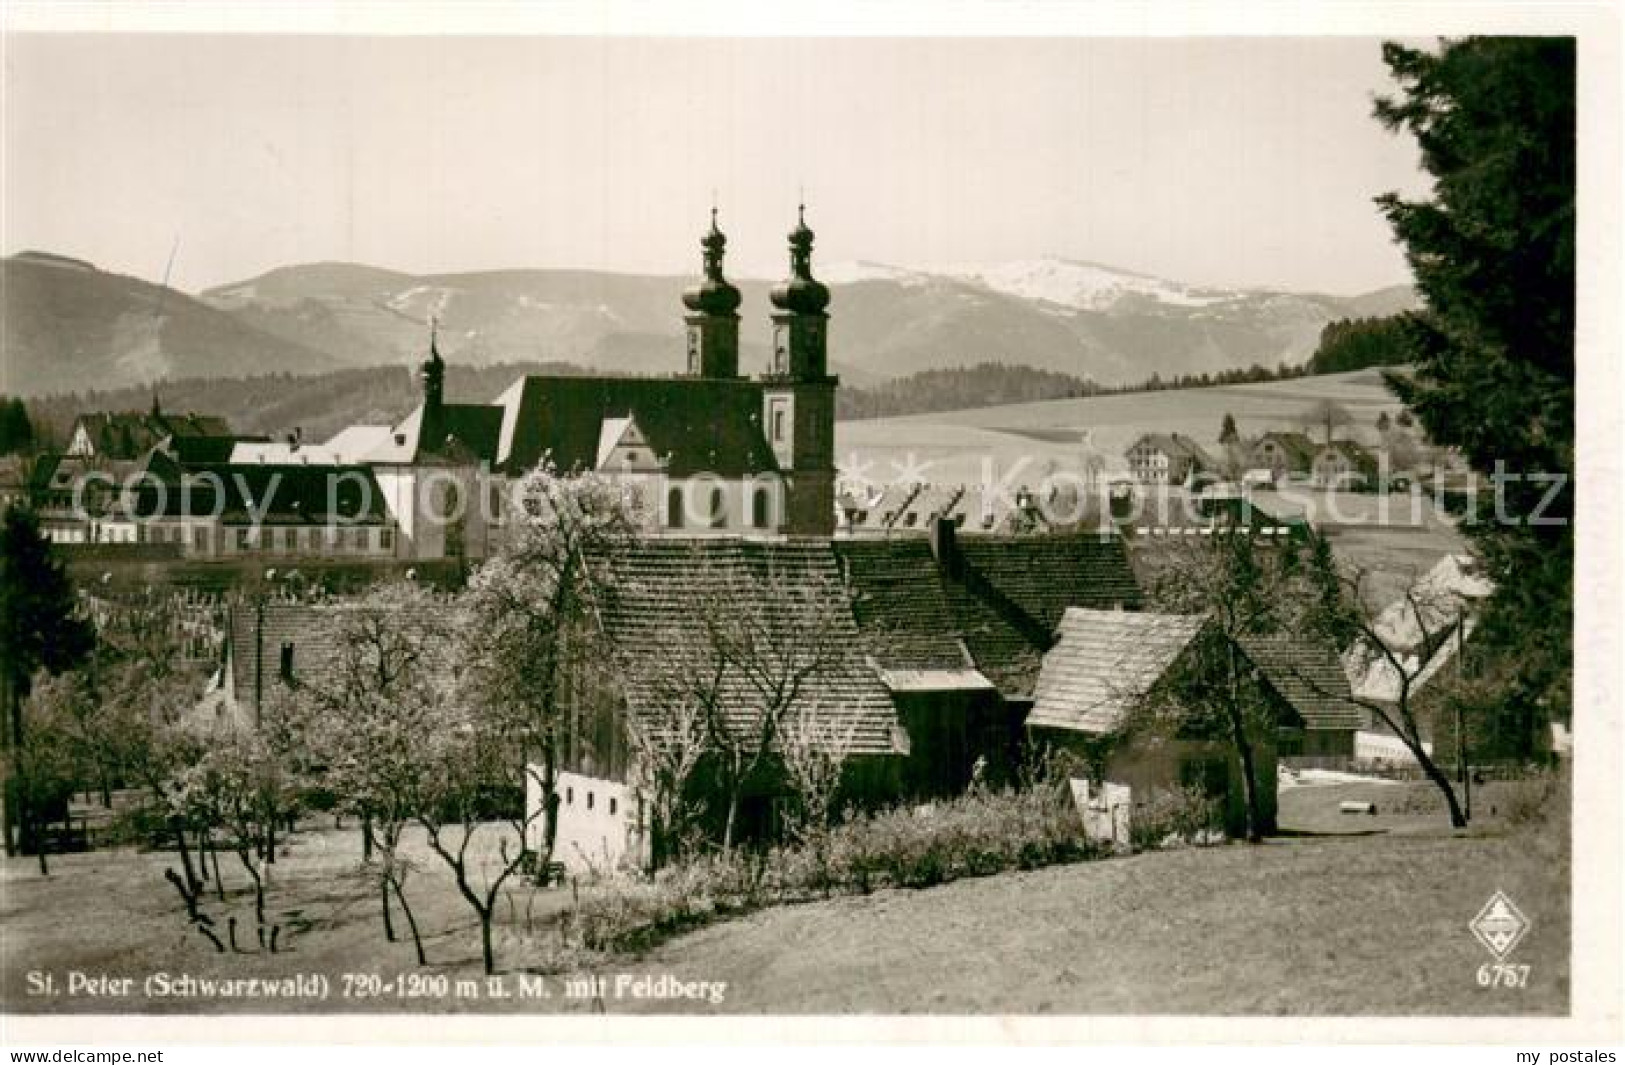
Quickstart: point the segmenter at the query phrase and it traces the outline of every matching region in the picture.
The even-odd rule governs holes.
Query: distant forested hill
[[[189,379],[163,383],[155,389],[144,386],[56,395],[29,401],[30,414],[37,423],[43,422],[56,441],[63,441],[76,415],[85,410],[147,410],[156,395],[164,410],[222,415],[236,432],[281,435],[299,427],[306,439],[320,441],[350,424],[392,424],[411,411],[421,399],[420,387],[413,370],[399,366],[383,366],[303,376],[282,373],[239,379]],[[527,374],[583,374],[582,368],[566,363],[518,363],[474,367],[449,365],[446,384],[447,399],[458,402],[490,401],[518,377]]]
[[[971,366],[922,371],[866,389],[843,387],[837,393],[838,418],[855,419],[962,409],[1083,396],[1098,390],[1094,383],[1075,375],[995,362],[984,362]]]
[[[1410,358],[1403,333],[1403,314],[1383,317],[1341,319],[1328,323],[1322,330],[1318,347],[1307,362],[1309,373],[1329,374],[1380,366],[1390,366],[1405,363]]]

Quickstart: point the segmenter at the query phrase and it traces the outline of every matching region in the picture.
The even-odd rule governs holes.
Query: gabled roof
[[[1112,534],[1083,533],[1034,536],[961,536],[956,541],[962,559],[1043,627],[1053,632],[1066,609],[1074,607],[1138,609],[1143,599],[1122,537]]]
[[[218,516],[223,524],[261,523],[266,524],[375,524],[388,520],[384,494],[368,466],[271,464],[273,463],[199,465],[186,470],[178,483],[171,481],[159,486],[144,484],[137,490],[137,513],[145,517]]]
[[[810,713],[842,734],[850,728],[852,753],[874,755],[901,754],[903,739],[891,700],[872,668],[862,661],[860,634],[828,541],[796,542],[661,538],[635,540],[598,559],[605,578],[598,616],[615,650],[616,673],[631,713],[657,734],[664,727],[663,707],[671,705],[673,682],[703,675],[715,660],[707,633],[707,618],[736,611],[768,644],[808,639],[813,630],[847,652],[829,660],[795,700],[791,714]],[[728,721],[743,734],[760,719],[760,700],[740,669],[729,665],[717,690]],[[790,587],[807,598],[777,594]]]
[[[499,399],[501,417],[498,465],[507,472],[520,473],[535,467],[546,455],[562,471],[595,469],[604,421],[633,418],[654,453],[668,461],[667,473],[680,477],[709,472],[727,478],[779,470],[761,424],[762,385],[751,381],[696,378],[632,378],[531,376],[514,383]]]
[[[1131,451],[1143,445],[1152,447],[1172,457],[1184,457],[1192,460],[1201,467],[1209,467],[1213,465],[1212,459],[1193,439],[1178,433],[1146,433],[1137,438],[1128,450]]]
[[[370,443],[371,447],[349,460],[371,463],[409,465],[450,458],[496,463],[504,408],[495,405],[443,403],[437,416],[425,424],[425,406],[421,404],[385,435],[366,432],[375,427],[354,427],[357,431],[353,440],[359,452],[362,444]]]
[[[1290,467],[1295,470],[1308,470],[1317,449],[1315,443],[1305,434],[1300,432],[1270,431],[1262,434],[1253,444],[1251,450],[1257,452],[1264,443],[1271,442],[1275,444],[1286,453]]]
[[[75,430],[83,428],[98,456],[113,459],[132,459],[167,438],[230,437],[232,432],[222,417],[189,413],[181,415],[152,411],[148,412],[94,412],[81,414],[75,423]]]
[[[1351,702],[1351,689],[1342,662],[1333,649],[1322,644],[1290,635],[1247,635],[1237,640],[1246,655],[1259,669],[1268,683],[1296,710],[1309,730],[1358,729],[1364,719],[1360,708]]]
[[[918,689],[927,683],[941,685],[930,690],[946,690],[968,684],[985,688],[989,682],[978,673],[957,634],[957,627],[948,603],[937,561],[924,538],[832,541],[853,598],[853,612],[870,654],[889,678],[888,687]]]
[[[237,446],[267,443],[267,438],[262,436],[215,435],[211,436],[177,436],[170,438],[168,449],[176,461],[184,465],[229,462]]]
[[[1069,608],[1061,621],[1058,642],[1044,657],[1027,725],[1098,734],[1112,732],[1124,724],[1128,714],[1184,653],[1206,623],[1200,615],[1176,615]]]
[[[1043,652],[1049,648],[1064,612],[1070,607],[1139,609],[1143,598],[1122,538],[1114,534],[1071,533],[1027,536],[955,536],[956,566],[949,566],[943,589],[960,634],[976,665],[1008,697],[1023,698],[1032,694]]]

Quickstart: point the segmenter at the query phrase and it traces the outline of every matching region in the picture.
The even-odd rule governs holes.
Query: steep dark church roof
[[[500,470],[517,474],[536,467],[546,455],[561,471],[597,469],[601,430],[605,420],[633,418],[654,453],[667,460],[666,473],[680,477],[707,472],[728,478],[779,470],[761,426],[762,386],[749,381],[696,378],[613,378],[529,376],[514,384],[498,401],[502,406]]]

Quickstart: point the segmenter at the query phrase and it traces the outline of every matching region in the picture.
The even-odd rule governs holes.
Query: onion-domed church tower
[[[717,225],[716,210],[713,206],[710,230],[701,241],[704,252],[704,278],[701,283],[683,294],[683,302],[690,312],[685,317],[687,333],[688,373],[692,376],[720,379],[733,379],[738,377],[740,291],[723,276],[723,261],[727,240]]]
[[[790,534],[830,536],[834,529],[834,427],[836,378],[827,373],[827,337],[829,289],[812,276],[811,258],[814,233],[805,223],[804,206],[798,208],[798,225],[789,235],[790,276],[772,291],[773,351],[769,372],[763,378],[764,425],[772,449],[787,479],[783,530]]]

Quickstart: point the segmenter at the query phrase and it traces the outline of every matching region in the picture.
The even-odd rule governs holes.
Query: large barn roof
[[[871,755],[901,754],[904,742],[889,695],[864,657],[862,642],[841,575],[827,541],[793,542],[699,539],[644,539],[619,547],[599,560],[605,580],[599,614],[616,654],[617,672],[631,713],[658,735],[669,720],[663,712],[677,692],[705,679],[718,663],[709,629],[717,624],[754,645],[756,663],[791,663],[768,671],[784,677],[816,661],[817,666],[791,704],[790,715],[808,714],[838,735],[850,734],[851,753]],[[731,729],[744,736],[760,721],[763,699],[746,674],[751,665],[724,664],[716,691]]]

